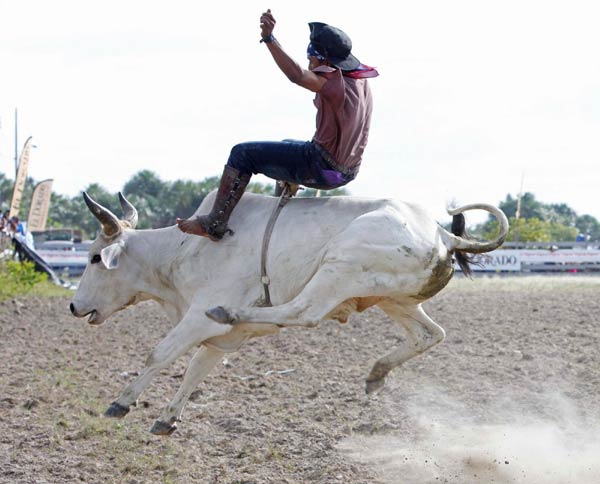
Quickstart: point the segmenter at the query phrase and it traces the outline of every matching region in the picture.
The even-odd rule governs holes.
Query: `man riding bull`
[[[271,178],[318,189],[330,190],[345,185],[356,177],[367,142],[372,108],[372,98],[367,79],[379,75],[375,69],[363,64],[351,54],[352,44],[350,38],[341,30],[326,24],[317,22],[310,23],[310,41],[307,51],[309,63],[308,70],[304,69],[286,53],[273,35],[276,21],[269,9],[260,18],[262,40],[268,48],[277,65],[290,80],[302,87],[316,93],[314,102],[317,110],[315,135],[311,141],[247,142],[234,146],[224,170],[214,204],[209,214],[177,220],[178,227],[184,232],[207,237],[214,241],[221,240],[228,231],[227,223],[234,208],[240,199],[253,174],[261,173]]]

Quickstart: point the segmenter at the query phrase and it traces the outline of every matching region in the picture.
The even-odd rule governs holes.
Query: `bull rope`
[[[268,247],[274,226],[282,209],[296,193],[298,190],[298,186],[287,183],[283,183],[283,188],[277,204],[272,213],[269,219],[263,238],[261,258],[261,282],[263,286],[264,294],[264,300],[261,306],[266,307],[272,307],[269,288],[270,279],[267,273],[266,262],[267,264]]]

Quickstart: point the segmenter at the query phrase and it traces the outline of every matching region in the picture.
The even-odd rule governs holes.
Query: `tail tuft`
[[[453,216],[452,222],[451,231],[454,235],[461,236],[466,233],[466,221],[465,216],[461,213]]]
[[[453,216],[451,229],[451,233],[464,239],[471,239],[466,230],[466,223],[464,214],[460,213]],[[472,274],[472,270],[470,266],[473,262],[473,256],[465,252],[455,249],[454,254],[457,263],[461,269],[464,275],[470,277]]]

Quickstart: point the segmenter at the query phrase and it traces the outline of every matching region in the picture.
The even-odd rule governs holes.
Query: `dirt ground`
[[[97,328],[70,316],[67,299],[19,299],[0,303],[0,483],[194,483],[255,484],[272,483],[351,484],[478,483],[501,482],[599,484],[597,436],[600,382],[600,278],[563,278],[525,277],[456,281],[423,307],[448,332],[445,342],[394,371],[378,395],[366,397],[363,382],[375,360],[403,340],[405,333],[376,308],[355,316],[345,325],[328,321],[316,329],[286,329],[280,334],[249,342],[238,352],[230,355],[195,391],[177,432],[170,437],[157,437],[147,432],[180,383],[187,359],[182,358],[159,376],[124,420],[104,419],[102,412],[142,367],[148,353],[170,328],[157,305],[148,302],[124,311]],[[578,447],[559,448],[571,437]],[[581,460],[590,453],[595,460]]]

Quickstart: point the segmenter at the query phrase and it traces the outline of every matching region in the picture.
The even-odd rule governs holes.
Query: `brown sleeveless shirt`
[[[344,76],[340,70],[325,66],[318,66],[313,72],[323,75],[328,79],[316,96],[314,102],[317,109],[316,124],[316,132],[312,140],[326,150],[333,158],[338,166],[355,173],[358,171],[364,150],[367,144],[372,108],[372,95],[366,79],[356,79]]]

